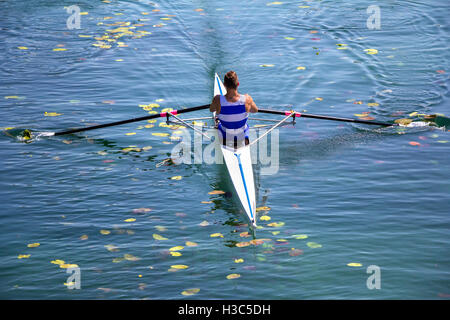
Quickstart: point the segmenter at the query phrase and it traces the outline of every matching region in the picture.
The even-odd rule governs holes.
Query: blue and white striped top
[[[222,135],[222,138],[229,142],[234,140],[241,141],[248,137],[248,130],[249,128],[247,122],[248,118],[248,114],[245,107],[246,95],[241,94],[237,102],[230,102],[226,100],[225,96],[220,95],[220,103],[221,107],[220,112],[218,115],[219,123],[218,128]]]

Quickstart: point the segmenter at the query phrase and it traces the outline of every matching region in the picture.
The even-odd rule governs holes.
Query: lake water
[[[167,165],[172,150],[179,142],[171,140],[174,129],[160,126],[164,119],[151,123],[145,121],[59,137],[41,137],[28,142],[21,139],[24,128],[36,134],[144,116],[149,112],[208,104],[212,97],[214,74],[235,70],[239,76],[241,93],[250,93],[259,107],[280,110],[290,109],[340,117],[367,117],[390,122],[420,114],[448,113],[449,49],[448,1],[264,1],[95,1],[22,1],[0,0],[0,104],[1,108],[0,225],[0,298],[8,299],[448,299],[450,295],[450,195],[449,131],[430,127],[383,129],[340,122],[298,118],[295,126],[287,125],[278,130],[279,169],[269,176],[260,162],[255,165],[259,229],[251,232],[222,165],[193,164]],[[368,29],[368,7],[375,4],[380,10],[379,29]],[[68,267],[78,267],[81,289],[68,289]],[[66,9],[73,4],[80,8],[79,30],[76,21]],[[378,274],[380,289],[368,286]],[[207,110],[194,115],[208,116]],[[216,189],[226,193],[209,194]]]

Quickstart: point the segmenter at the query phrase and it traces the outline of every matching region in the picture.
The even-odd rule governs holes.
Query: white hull
[[[236,149],[232,148],[221,145],[222,154],[235,190],[250,222],[252,226],[256,226],[256,201],[255,188],[252,163],[251,158],[250,147],[246,146]],[[222,95],[226,94],[226,90],[217,74],[215,76],[214,95]]]

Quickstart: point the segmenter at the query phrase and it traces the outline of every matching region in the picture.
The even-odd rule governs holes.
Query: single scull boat
[[[250,149],[250,145],[245,146],[235,149],[231,147],[221,144],[221,149],[224,160],[231,179],[235,190],[250,222],[253,227],[256,227],[256,197],[252,163]],[[216,72],[214,83],[214,96],[219,95],[226,95],[226,89]],[[213,119],[215,122],[215,112],[213,115]]]

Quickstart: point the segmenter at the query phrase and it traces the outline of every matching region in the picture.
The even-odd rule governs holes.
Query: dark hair
[[[224,77],[224,84],[226,88],[235,89],[237,88],[238,84],[238,78],[237,74],[233,71],[228,71]]]

